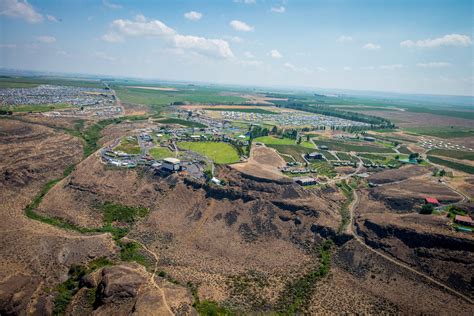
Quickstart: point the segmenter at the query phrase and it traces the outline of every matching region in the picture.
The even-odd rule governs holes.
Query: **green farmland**
[[[264,136],[256,138],[253,140],[256,142],[264,143],[266,145],[296,145],[296,140],[295,140],[288,138],[281,138],[270,136]],[[302,140],[301,144],[297,145],[307,148],[309,148],[314,149],[314,145],[310,142],[304,141]]]
[[[470,137],[474,137],[474,129],[470,129],[462,127],[454,126],[443,126],[439,127],[427,127],[407,128],[403,129],[408,132],[420,135],[424,135],[437,137],[442,138],[453,138]]]
[[[305,164],[305,160],[300,156],[302,155],[313,152],[315,150],[294,144],[287,145],[283,144],[269,144],[266,146],[276,149],[279,153],[283,154],[290,155],[297,161]]]
[[[60,109],[73,108],[73,106],[69,104],[49,104],[51,105],[45,104],[31,104],[27,105],[5,106],[1,107],[2,110],[8,110],[14,112],[27,112],[38,113],[52,111]]]
[[[457,159],[464,160],[469,160],[474,161],[474,152],[469,152],[456,150],[440,149],[433,149],[427,152],[427,154],[431,155],[440,156]]]
[[[184,150],[188,150],[196,152],[202,155],[207,157],[213,161],[218,164],[229,164],[239,162],[240,158],[235,148],[231,145],[227,143],[219,142],[178,142],[177,145],[179,149]]]
[[[319,146],[323,145],[328,146],[329,150],[346,152],[354,151],[355,152],[364,152],[385,153],[395,153],[395,151],[391,148],[379,146],[367,145],[360,145],[346,142],[342,141],[326,140],[315,139],[315,143]]]
[[[182,89],[169,91],[135,88],[124,86],[113,86],[119,98],[126,103],[163,106],[173,104],[183,103],[187,102],[192,103],[217,104],[239,104],[244,102],[247,100],[241,97],[228,95],[222,95],[220,90],[207,88],[191,89]]]
[[[452,169],[464,172],[471,174],[474,174],[474,167],[456,162],[451,161],[428,155],[428,160],[433,163],[445,166]]]
[[[56,77],[52,78],[48,77],[16,77],[2,76],[0,79],[0,88],[32,88],[42,84],[72,86],[88,88],[102,88],[105,86],[98,80],[79,80],[68,78],[62,78]]]
[[[167,118],[165,119],[161,119],[157,121],[158,123],[165,124],[177,124],[188,127],[204,128],[208,126],[205,125],[197,122],[181,119],[175,118]]]

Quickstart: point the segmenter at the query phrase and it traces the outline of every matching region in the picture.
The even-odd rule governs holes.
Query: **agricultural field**
[[[52,105],[38,104],[33,105],[29,104],[27,105],[3,106],[0,106],[0,109],[15,112],[24,112],[39,113],[52,111],[56,110],[63,109],[73,108],[73,106],[69,104],[56,104]]]
[[[348,152],[352,151],[359,152],[364,152],[385,153],[394,153],[395,151],[391,148],[385,146],[365,145],[366,144],[361,145],[347,142],[343,141],[324,139],[313,139],[317,146],[326,145],[329,150],[338,151]]]
[[[171,150],[166,147],[162,147],[156,146],[158,147],[151,148],[149,151],[149,153],[153,158],[158,160],[161,159],[174,156],[174,154]]]
[[[207,157],[213,161],[218,164],[230,164],[235,163],[240,161],[240,158],[235,148],[231,145],[227,143],[219,142],[178,142],[177,145],[179,149],[184,150],[188,150],[196,152],[202,155]]]
[[[98,80],[84,80],[71,78],[45,77],[20,77],[0,76],[0,88],[32,88],[42,84],[55,85],[71,86],[87,88],[102,88],[105,86]]]
[[[238,104],[243,103],[247,100],[241,97],[229,95],[222,95],[221,90],[204,88],[192,89],[187,88],[172,90],[160,90],[152,89],[135,88],[124,86],[113,86],[118,96],[122,102],[136,104],[163,106],[173,104],[195,103],[210,104]]]
[[[427,157],[430,162],[444,166],[448,167],[452,169],[464,172],[470,174],[474,174],[474,167],[469,165],[464,164],[452,161],[439,158],[434,156],[428,155]]]
[[[263,143],[267,145],[295,145],[301,146],[306,148],[310,148],[314,149],[314,145],[310,142],[306,141],[304,137],[299,145],[297,143],[297,141],[289,138],[282,138],[271,136],[263,136],[261,137],[255,138],[254,141],[257,142]]]
[[[449,126],[441,126],[437,127],[417,127],[403,128],[408,132],[419,135],[424,135],[431,136],[448,139],[451,138],[474,137],[474,129],[470,129],[465,127],[453,126],[447,127]]]
[[[474,152],[470,152],[457,150],[439,149],[432,149],[427,152],[428,155],[440,156],[457,159],[464,160],[469,160],[474,161]]]

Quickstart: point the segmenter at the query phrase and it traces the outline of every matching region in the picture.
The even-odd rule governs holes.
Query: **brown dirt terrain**
[[[463,198],[446,186],[428,178],[409,179],[399,183],[363,190],[359,205],[356,211],[356,225],[358,233],[369,246],[383,251],[417,269],[466,294],[472,294],[472,265],[474,261],[474,236],[454,231],[451,227],[451,222],[446,216],[436,215],[424,215],[412,212],[422,204],[423,196],[433,196],[444,202],[459,201]]]
[[[109,235],[83,236],[28,219],[25,215],[24,209],[45,182],[61,175],[63,169],[70,164],[77,162],[82,153],[81,143],[70,136],[56,132],[48,128],[11,120],[0,120],[0,150],[2,157],[0,164],[0,189],[1,193],[0,208],[2,215],[0,226],[0,264],[2,268],[0,274],[0,314],[32,313],[47,314],[51,312],[52,296],[46,292],[47,288],[65,280],[70,266],[74,264],[83,264],[96,257],[107,255],[113,256],[116,248]]]
[[[245,174],[259,178],[275,180],[285,180],[290,181],[287,177],[282,174],[278,168],[282,167],[286,165],[286,163],[282,157],[277,153],[275,149],[270,148],[262,146],[253,146],[251,150],[250,156],[247,162],[234,164],[231,167]]]

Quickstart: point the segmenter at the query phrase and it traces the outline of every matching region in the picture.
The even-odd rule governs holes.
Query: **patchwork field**
[[[351,152],[349,151],[362,152],[387,153],[395,153],[395,151],[391,148],[373,145],[369,145],[366,143],[362,143],[360,144],[351,142],[351,143],[343,141],[339,141],[326,139],[313,139],[317,146],[326,145],[329,150],[340,151]]]

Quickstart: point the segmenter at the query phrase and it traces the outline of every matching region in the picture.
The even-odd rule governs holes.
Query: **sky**
[[[53,1],[49,0],[0,0],[0,68],[135,77],[153,79],[283,87],[326,88],[474,96],[474,15],[473,0],[394,0],[388,1],[370,0],[200,0],[136,1],[114,0]]]

